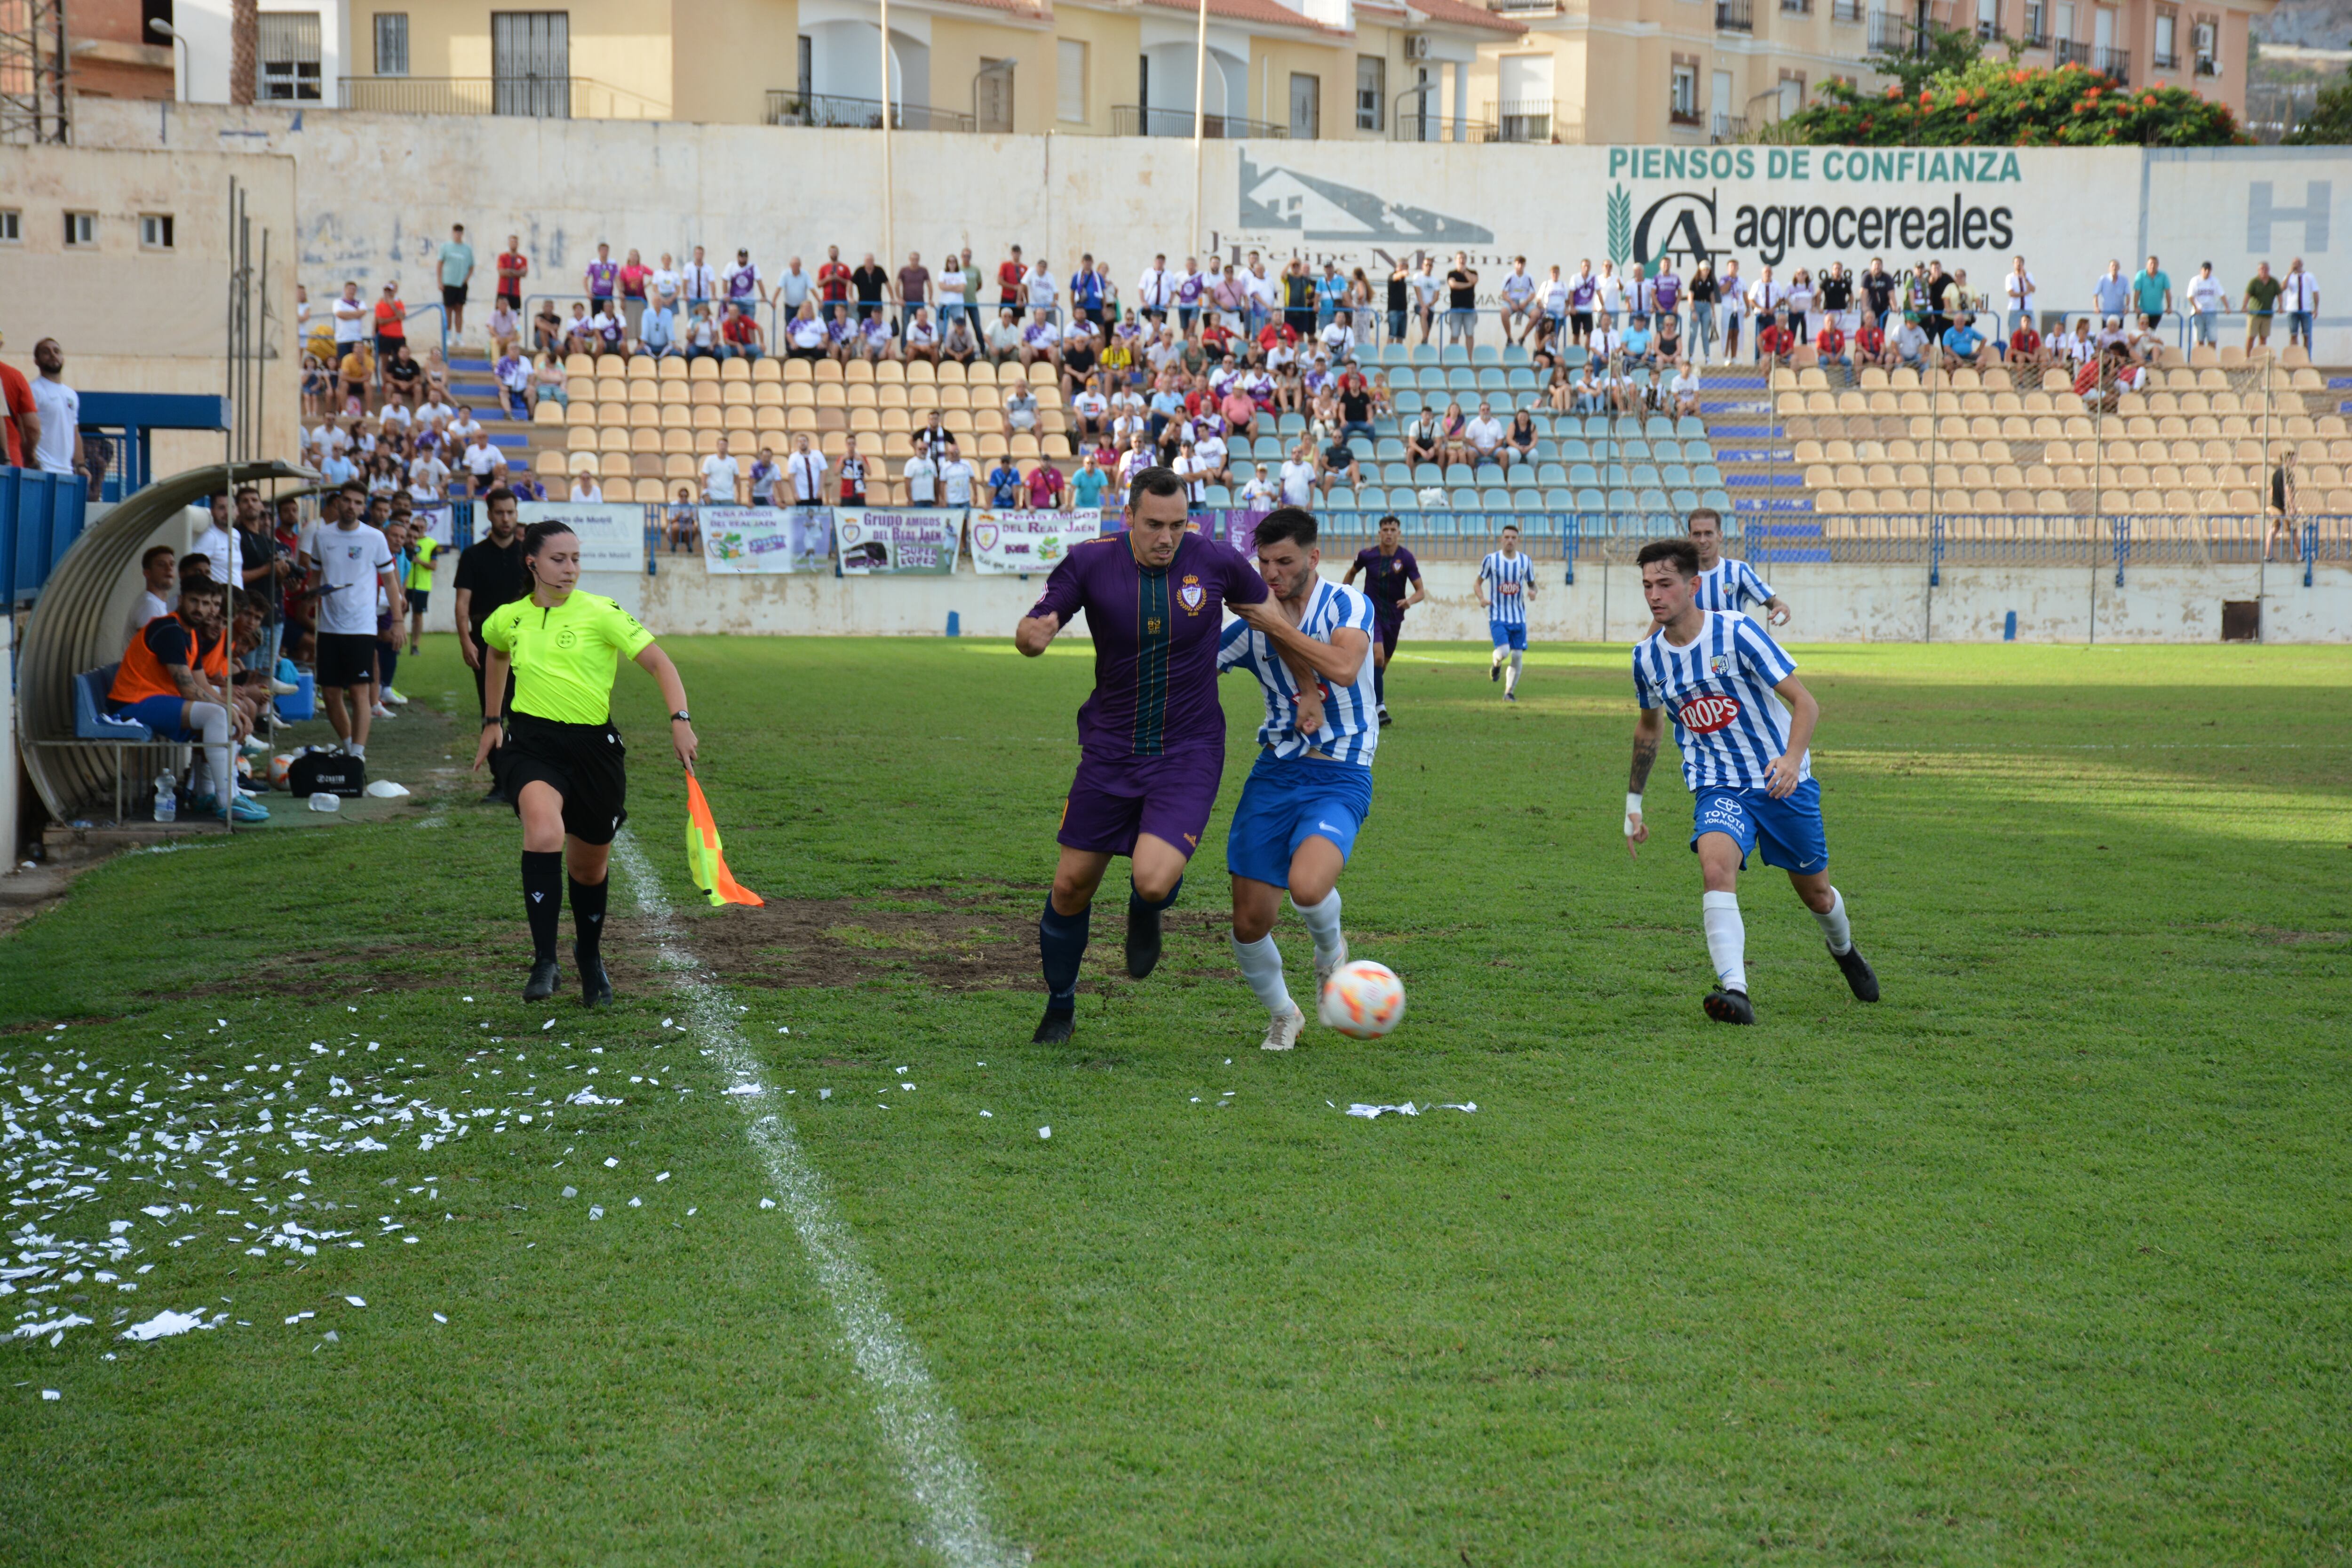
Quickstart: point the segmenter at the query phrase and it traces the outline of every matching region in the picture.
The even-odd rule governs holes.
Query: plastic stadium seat
[[[1546,488],[1542,493],[1542,503],[1546,510],[1556,511],[1572,510],[1576,509],[1576,500],[1572,491],[1565,488]]]
[[[1401,438],[1393,437],[1385,437],[1376,439],[1374,456],[1383,463],[1402,460],[1407,457],[1405,446]]]
[[[1414,465],[1411,482],[1423,488],[1444,484],[1444,470],[1434,463],[1424,462]]]
[[[1538,463],[1536,475],[1537,482],[1548,486],[1567,484],[1570,482],[1568,471],[1564,466],[1556,462]]]

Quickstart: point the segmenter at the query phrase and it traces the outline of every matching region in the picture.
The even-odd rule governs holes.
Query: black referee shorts
[[[532,782],[547,784],[561,795],[566,835],[590,845],[609,845],[626,819],[625,750],[617,732],[610,723],[593,725],[557,721],[510,710],[506,738],[494,755],[496,778],[520,816],[522,788]]]

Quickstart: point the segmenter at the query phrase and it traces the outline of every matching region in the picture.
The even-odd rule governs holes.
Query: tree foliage
[[[2312,114],[2282,140],[2284,145],[2341,145],[2352,142],[2352,66],[2347,66],[2345,79],[2318,91]]]
[[[1957,76],[1976,64],[1980,57],[1980,41],[1973,30],[1948,28],[1932,21],[1927,24],[1925,51],[1907,48],[1884,51],[1864,61],[1871,69],[1895,79],[1906,98],[1915,99],[1941,77]]]
[[[2052,69],[2025,68],[2010,61],[1978,58],[1958,69],[1936,72],[1914,89],[1898,80],[1878,94],[1833,79],[1822,84],[1816,101],[1781,122],[1777,140],[1819,145],[2013,146],[2221,146],[2248,142],[2229,108],[2179,87],[2133,89],[2076,64]]]

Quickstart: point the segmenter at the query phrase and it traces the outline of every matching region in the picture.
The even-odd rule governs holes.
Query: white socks
[[[1508,653],[1507,645],[1495,648],[1490,662],[1490,668],[1501,665]]]
[[[1841,894],[1832,887],[1832,907],[1826,912],[1816,912],[1815,917],[1833,954],[1843,955],[1852,949],[1852,941],[1850,921]]]
[[[1341,898],[1336,888],[1321,902],[1312,905],[1300,904],[1294,895],[1291,901],[1305,921],[1312,934],[1317,962],[1320,963],[1341,947]]]
[[[1516,685],[1520,675],[1523,662],[1523,655],[1516,650],[1510,654],[1509,668],[1504,681],[1506,694],[1509,695],[1515,692]]]
[[[346,754],[356,759],[364,760],[365,754],[365,748],[363,744],[356,742],[346,742],[345,749]]]
[[[1286,1018],[1296,1006],[1284,980],[1282,956],[1270,933],[1249,944],[1229,935],[1234,957],[1245,981],[1271,1016]]]
[[[1744,963],[1744,925],[1736,892],[1706,891],[1702,897],[1703,926],[1710,958],[1723,989],[1747,994]]]
[[[186,714],[191,727],[201,734],[203,756],[211,793],[217,799],[226,800],[233,795],[235,776],[229,742],[230,729],[227,710],[220,704],[205,701],[189,702]]]

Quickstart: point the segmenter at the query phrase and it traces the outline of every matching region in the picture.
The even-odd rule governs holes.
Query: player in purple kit
[[[1267,585],[1250,563],[1230,548],[1189,531],[1184,481],[1166,467],[1139,469],[1129,484],[1124,532],[1080,543],[1055,568],[1040,599],[1014,631],[1017,649],[1037,658],[1075,614],[1085,610],[1095,647],[1095,691],[1078,711],[1081,758],[1064,808],[1054,886],[1039,921],[1041,957],[1049,998],[1034,1043],[1066,1042],[1073,1034],[1076,989],[1089,928],[1091,900],[1114,856],[1129,856],[1132,879],[1126,940],[1127,973],[1138,980],[1150,973],[1161,951],[1160,913],[1173,902],[1214,805],[1223,770],[1225,722],[1217,692],[1217,659],[1225,608],[1304,661],[1306,639],[1270,602]]]
[[[1376,546],[1360,550],[1343,579],[1343,585],[1353,585],[1359,572],[1366,574],[1365,591],[1375,609],[1374,675],[1379,722],[1384,727],[1392,721],[1385,704],[1385,671],[1400,635],[1405,610],[1427,597],[1415,557],[1401,544],[1401,521],[1393,513],[1380,519]]]

